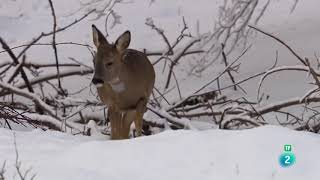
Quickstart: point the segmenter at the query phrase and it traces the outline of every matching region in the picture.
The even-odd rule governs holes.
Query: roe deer
[[[136,128],[137,136],[141,136],[143,116],[147,109],[146,106],[150,95],[153,89],[155,80],[155,74],[153,66],[150,62],[145,54],[133,49],[127,49],[130,43],[131,36],[129,31],[124,32],[116,41],[114,44],[110,44],[100,31],[96,27],[95,25],[92,25],[93,37],[93,41],[97,49],[97,50],[94,60],[94,68],[95,70],[92,82],[97,88],[100,99],[108,108],[108,115],[111,125],[111,139],[128,139],[131,125],[133,121]]]

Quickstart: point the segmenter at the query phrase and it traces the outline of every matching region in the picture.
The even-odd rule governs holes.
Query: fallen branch
[[[52,117],[57,120],[61,122],[59,123],[63,123],[63,122],[62,118],[55,114],[55,113],[52,108],[43,101],[36,95],[32,93],[28,92],[25,91],[17,88],[6,83],[2,82],[0,82],[0,87],[4,89],[8,90],[12,93],[16,94],[31,100],[38,106],[42,108],[44,112],[45,112]],[[77,128],[70,124],[65,122],[66,126],[73,129],[77,129]]]
[[[189,119],[183,118],[177,118],[170,115],[170,114],[163,110],[159,110],[155,109],[152,107],[148,106],[147,108],[152,112],[159,116],[159,117],[167,119],[168,121],[169,122],[173,124],[177,125],[182,128],[191,129],[189,130],[194,130],[196,129],[191,123]]]
[[[254,110],[250,110],[246,109],[247,112],[238,109],[234,110],[229,110],[224,114],[229,115],[238,115],[242,113],[252,118],[255,117],[263,115],[269,113],[278,111],[284,108],[287,108],[292,106],[299,105],[307,103],[311,103],[320,102],[320,97],[316,96],[308,96],[310,97],[306,98],[305,99],[302,103],[301,98],[302,97],[298,97],[292,98],[288,100],[281,101],[263,106],[264,107],[255,107],[255,109]],[[176,116],[190,118],[206,116],[214,116],[221,115],[223,114],[223,110],[221,111],[207,111],[196,113],[192,113],[178,114],[170,113],[171,116]]]
[[[60,119],[51,108],[50,106],[49,106],[44,102],[36,95],[34,93],[28,92],[25,91],[17,88],[9,84],[2,82],[0,82],[0,87],[6,90],[8,90],[12,93],[22,96],[29,99],[33,101],[39,106],[47,113],[53,117],[57,119]]]
[[[220,128],[222,129],[226,129],[230,123],[235,122],[233,121],[238,121],[242,123],[248,123],[252,125],[258,127],[256,126],[261,126],[265,124],[266,123],[262,123],[258,122],[258,119],[255,119],[251,117],[244,114],[239,114],[241,115],[233,115],[229,116],[220,123]]]

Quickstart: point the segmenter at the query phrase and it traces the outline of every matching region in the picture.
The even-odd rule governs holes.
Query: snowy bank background
[[[289,0],[248,0],[248,9],[231,29],[229,35],[227,26],[247,3],[236,5],[241,1],[203,0],[195,2],[191,0],[162,1],[158,0],[111,1],[103,0],[53,0],[58,29],[84,17],[69,28],[56,34],[59,62],[71,66],[61,66],[61,72],[74,75],[64,77],[61,82],[68,95],[64,95],[56,88],[58,84],[56,74],[54,53],[51,45],[52,34],[44,37],[22,54],[23,46],[12,50],[16,56],[21,54],[18,61],[22,62],[22,55],[26,54],[26,62],[40,67],[24,67],[36,93],[29,93],[21,76],[14,76],[13,82],[7,83],[9,78],[14,74],[18,64],[12,64],[12,59],[4,49],[0,49],[1,90],[2,108],[0,123],[0,165],[5,162],[4,174],[6,179],[21,179],[16,168],[17,149],[21,172],[30,171],[25,179],[30,179],[34,173],[36,179],[130,179],[317,179],[320,175],[317,170],[320,166],[316,154],[319,150],[319,102],[317,78],[319,71],[318,55],[320,46],[318,1],[314,0],[303,1]],[[91,24],[96,24],[104,33],[108,32],[108,40],[113,41],[126,30],[130,30],[132,35],[130,47],[146,52],[153,63],[160,61],[154,65],[157,77],[154,94],[149,103],[149,110],[145,115],[145,135],[152,135],[120,141],[108,141],[109,129],[105,119],[105,109],[96,97],[95,87],[89,85],[92,77],[92,49]],[[0,36],[11,48],[28,44],[43,32],[51,32],[53,27],[51,11],[48,1],[40,0],[0,0]],[[285,144],[292,144],[297,160],[296,164],[288,168],[282,168],[277,161]],[[163,38],[152,25],[165,34],[171,45],[175,43],[184,27],[188,27],[183,33],[184,37],[173,50],[173,54],[167,54],[168,48]],[[256,27],[281,39],[308,65],[303,63],[284,46],[274,39],[248,27],[247,24]],[[31,97],[18,95],[2,94],[2,89],[22,90],[22,94],[35,95]],[[41,116],[34,105],[34,101],[43,102],[45,111]],[[176,60],[174,75],[167,85],[171,62]],[[225,50],[228,66],[224,61],[221,49],[221,43],[225,44]],[[235,82],[241,82],[236,91],[227,69],[231,72]],[[102,14],[95,11],[90,13],[92,9],[103,10]],[[197,41],[190,48],[186,49],[193,41]],[[39,83],[44,77],[49,79]],[[240,32],[237,39],[237,32],[238,27]],[[220,37],[215,32],[222,32]],[[105,29],[106,16],[108,24]],[[264,74],[266,79],[260,81]],[[232,64],[240,55],[241,58]],[[241,81],[253,76],[247,81]]]

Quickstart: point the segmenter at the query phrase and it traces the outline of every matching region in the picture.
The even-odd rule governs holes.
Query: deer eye
[[[113,62],[108,62],[107,64],[106,62],[106,67],[109,67],[113,65]]]

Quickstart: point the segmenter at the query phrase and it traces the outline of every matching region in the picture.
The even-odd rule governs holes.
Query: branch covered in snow
[[[11,92],[29,99],[33,101],[38,105],[47,113],[53,117],[60,119],[51,108],[50,106],[49,106],[44,102],[36,95],[32,93],[28,92],[25,91],[17,88],[13,86],[3,82],[0,82],[0,87]]]
[[[79,67],[80,68],[74,68],[66,70],[61,70],[60,74],[60,78],[68,77],[78,75],[82,76],[86,75],[91,74],[93,73],[93,69],[91,69]],[[32,85],[47,81],[55,79],[59,76],[58,75],[57,73],[48,73],[42,76],[36,77],[30,80],[30,84]],[[24,83],[19,83],[15,86],[21,88],[25,88],[26,86],[26,84]]]
[[[25,91],[17,88],[6,83],[2,82],[0,82],[0,87],[4,89],[8,90],[13,93],[24,97],[31,100],[35,102],[35,104],[42,108],[42,110],[55,119],[61,123],[63,122],[62,118],[57,115],[52,108],[43,101],[35,94],[28,92]],[[68,123],[66,123],[66,127],[67,126],[71,128],[78,129],[76,128],[75,128],[71,125]]]
[[[38,127],[34,124],[33,124],[32,120],[24,114],[19,112],[12,106],[5,104],[0,104],[0,126],[5,127],[9,127],[7,128],[12,129],[11,124],[12,122],[18,124],[20,124],[26,127],[28,125],[30,125],[34,127]],[[4,121],[1,121],[2,120]]]
[[[282,66],[271,69],[264,73],[264,74],[260,79],[258,87],[258,97],[259,99],[261,87],[263,82],[265,79],[266,78],[270,75],[277,72],[284,71],[300,71],[309,72],[309,68],[307,66],[301,65],[296,65],[292,66]],[[320,75],[318,72],[317,75]]]
[[[191,123],[189,119],[183,118],[177,118],[170,115],[170,114],[163,110],[158,110],[154,108],[149,106],[148,109],[157,115],[162,118],[164,118],[168,120],[168,122],[175,124],[183,128],[190,129],[192,130],[196,129]]]

